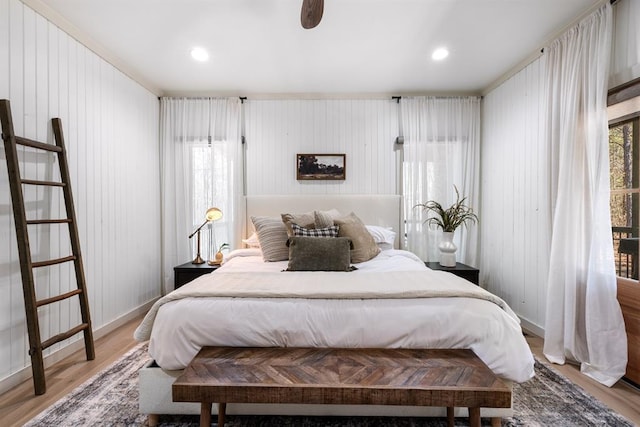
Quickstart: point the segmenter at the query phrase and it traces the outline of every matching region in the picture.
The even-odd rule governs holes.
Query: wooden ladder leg
[[[491,420],[491,426],[494,427],[499,427],[502,425],[502,421],[501,417],[492,417]]]
[[[33,273],[26,214],[16,143],[16,137],[13,126],[9,100],[0,100],[0,121],[7,165],[18,249],[25,307],[25,314],[27,326],[29,343],[29,353],[31,360],[34,389],[36,395],[43,395],[46,391],[46,387],[39,322],[37,312],[37,303]]]
[[[41,395],[46,393],[46,387],[45,372],[43,358],[42,349],[39,348],[34,351],[30,349],[31,357],[32,370],[34,389],[34,393],[37,395]]]
[[[82,292],[78,295],[79,299],[82,322],[89,326],[83,330],[84,335],[85,351],[87,360],[95,360],[95,353],[87,292],[86,281],[83,266],[83,262],[81,253],[80,242],[70,180],[70,175],[66,152],[62,123],[58,117],[51,120],[56,144],[61,150],[58,154],[59,165],[60,167],[61,181],[66,184],[63,188],[65,204],[67,215],[71,220],[68,224],[72,252],[75,257],[74,264],[77,286]]]

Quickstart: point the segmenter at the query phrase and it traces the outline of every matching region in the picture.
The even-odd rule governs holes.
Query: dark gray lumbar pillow
[[[289,238],[288,242],[289,250],[289,261],[287,271],[351,271],[354,269],[350,265],[350,255],[351,243],[350,239],[343,237],[298,237],[294,236]]]

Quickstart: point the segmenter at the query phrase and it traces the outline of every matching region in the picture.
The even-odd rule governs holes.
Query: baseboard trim
[[[157,298],[142,305],[98,328],[93,331],[94,340],[100,339],[124,324],[141,315],[147,313]],[[67,345],[49,354],[44,357],[44,363],[45,369],[69,356],[77,351],[84,349],[84,342],[80,335],[77,335],[74,340]],[[1,380],[0,381],[0,394],[4,393],[24,382],[32,378],[32,373],[31,364]]]
[[[543,338],[544,336],[544,328],[541,327],[523,318],[520,318],[522,328],[536,336]]]

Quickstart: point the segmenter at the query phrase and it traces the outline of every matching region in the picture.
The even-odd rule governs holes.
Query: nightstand
[[[440,265],[439,262],[425,262],[425,265],[431,269],[434,270],[448,271],[473,283],[479,286],[479,269],[472,267],[466,265],[461,263],[456,263],[456,267],[445,267]]]
[[[220,265],[210,265],[206,262],[202,264],[193,264],[190,262],[174,267],[174,290],[185,284],[193,280],[202,275],[210,273],[214,271],[220,267]]]

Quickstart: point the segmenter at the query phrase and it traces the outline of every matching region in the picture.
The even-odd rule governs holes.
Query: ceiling
[[[40,12],[47,11],[45,15],[100,54],[159,95],[260,94],[455,94],[481,93],[508,72],[531,57],[550,40],[600,1],[592,0],[326,0],[322,21],[314,29],[304,30],[300,22],[301,0],[33,0],[25,2]],[[198,63],[190,58],[190,49],[195,46],[203,47],[211,54],[208,62]],[[439,63],[431,59],[432,50],[445,45],[450,51],[449,57]]]

